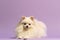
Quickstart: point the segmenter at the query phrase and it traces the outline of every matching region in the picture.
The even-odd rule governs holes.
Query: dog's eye
[[[26,25],[26,23],[23,24]]]
[[[31,25],[30,23],[29,25]]]

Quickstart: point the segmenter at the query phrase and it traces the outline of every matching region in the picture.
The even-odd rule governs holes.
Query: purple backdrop
[[[16,36],[15,35],[14,30],[16,26],[16,25],[20,19],[21,17],[21,16],[25,15],[26,16],[31,16],[31,15],[36,17],[37,19],[42,21],[46,23],[48,30],[48,38],[59,38],[60,36],[60,0],[0,0],[0,38],[8,38]]]

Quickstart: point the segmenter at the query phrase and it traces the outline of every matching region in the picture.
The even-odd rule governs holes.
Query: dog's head
[[[27,30],[31,28],[32,28],[32,27],[34,23],[34,17],[33,16],[29,17],[22,16],[21,18],[21,22],[20,22],[23,26],[24,29]]]

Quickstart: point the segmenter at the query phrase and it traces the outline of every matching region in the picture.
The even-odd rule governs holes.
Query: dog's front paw
[[[27,38],[22,39],[25,40],[27,40]]]

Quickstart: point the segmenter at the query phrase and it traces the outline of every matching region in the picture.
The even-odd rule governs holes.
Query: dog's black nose
[[[25,27],[28,28],[28,26]]]

